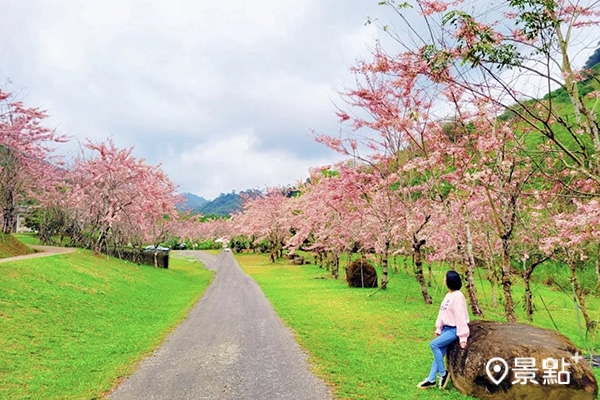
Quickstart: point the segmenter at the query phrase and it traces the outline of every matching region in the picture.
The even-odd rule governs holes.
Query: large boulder
[[[483,399],[506,400],[513,399],[574,400],[595,399],[598,393],[598,386],[591,367],[569,339],[559,333],[525,324],[482,321],[474,321],[469,324],[471,332],[466,349],[461,349],[457,342],[448,347],[447,358],[448,367],[453,384],[461,393]]]
[[[301,256],[297,254],[291,253],[293,254],[288,254],[287,257],[290,261],[290,264],[295,265],[303,265],[305,262],[304,258]]]
[[[362,287],[373,288],[378,286],[377,273],[374,267],[365,259],[358,259],[351,263],[346,269],[346,279],[350,287]]]
[[[292,264],[297,265],[303,265],[305,262],[304,258],[300,256],[297,256],[299,257],[295,257],[292,261]]]

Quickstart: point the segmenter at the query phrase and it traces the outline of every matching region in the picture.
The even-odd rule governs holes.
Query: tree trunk
[[[485,262],[487,270],[487,274],[486,278],[490,284],[491,299],[493,308],[497,308],[497,289],[498,283],[496,271],[494,265],[492,256],[486,256]],[[489,251],[489,254],[493,254],[490,235],[488,232],[486,235],[486,244]]]
[[[427,266],[428,271],[427,286],[430,287],[431,287],[433,279],[433,274],[430,262]]]
[[[15,213],[16,214],[14,206],[9,208],[4,208],[6,209],[2,210],[3,216],[3,233],[6,234],[10,234],[13,230],[14,225],[15,227],[16,217]]]
[[[467,266],[466,272],[467,284],[467,290],[469,298],[469,302],[473,313],[475,316],[482,317],[483,313],[479,306],[478,301],[474,277],[475,260],[474,259],[470,226],[468,222],[465,223],[466,233],[466,238],[467,242],[466,244]]]
[[[17,176],[17,165],[21,163],[17,158],[13,149],[3,145],[0,146],[0,186],[2,193],[0,200],[0,207],[2,212],[3,224],[2,232],[9,235],[16,223],[16,211],[17,201],[16,197],[19,191],[19,186]]]
[[[527,318],[529,321],[533,322],[532,314],[533,314],[532,294],[530,286],[531,272],[525,271],[523,274],[524,283],[525,287],[525,294],[524,298],[525,302],[525,307]]]
[[[492,307],[495,308],[497,307],[497,291],[496,293],[497,285],[497,281],[496,276],[493,265],[490,263],[489,259],[486,263],[488,272],[487,279],[490,284],[491,295]]]
[[[13,185],[9,185],[4,188],[3,192],[2,207],[2,211],[3,225],[2,232],[5,234],[9,234],[11,233],[16,222],[16,206],[15,195]]]
[[[421,290],[424,300],[426,304],[432,304],[432,300],[427,290],[423,273],[422,264],[422,260],[421,247],[427,242],[423,239],[416,241],[416,237],[412,236],[414,241],[412,246],[413,250],[413,260],[415,267],[415,273],[417,280],[421,286]]]
[[[517,319],[514,310],[514,302],[512,296],[512,292],[511,288],[512,284],[510,277],[510,273],[509,240],[505,237],[502,238],[503,253],[502,268],[501,272],[502,284],[505,300],[505,314],[507,321],[512,323],[517,322]]]
[[[530,286],[531,277],[534,270],[537,266],[541,264],[550,259],[550,257],[548,256],[539,259],[534,262],[532,258],[531,264],[529,268],[526,267],[526,259],[523,260],[523,269],[522,276],[524,280],[525,290],[525,298],[524,296],[525,303],[525,307],[528,321],[533,321],[532,317],[533,311],[533,307],[532,294]]]
[[[578,306],[581,311],[585,321],[586,325],[586,329],[590,329],[592,326],[592,322],[588,314],[585,303],[585,296],[577,278],[576,267],[575,263],[568,263],[571,271],[571,281],[573,289],[576,302],[576,307],[578,302]]]
[[[333,260],[332,265],[332,276],[336,279],[340,278],[339,277],[339,256],[337,253],[333,252],[332,251],[332,256]]]
[[[474,277],[474,267],[472,263],[467,264],[466,272],[467,290],[469,298],[469,301],[473,315],[480,317],[483,317],[483,312],[480,307],[478,303],[478,299],[477,294]]]
[[[100,254],[102,250],[102,246],[105,240],[106,236],[106,232],[105,231],[101,231],[103,232],[100,232],[99,236],[94,245],[94,251],[96,254]]]
[[[600,244],[598,247],[598,250],[595,262],[595,273],[597,281],[597,284],[600,284]]]
[[[387,239],[385,242],[384,251],[382,255],[382,261],[381,259],[382,268],[381,289],[385,289],[387,288],[388,278],[388,269],[389,247],[389,242]]]

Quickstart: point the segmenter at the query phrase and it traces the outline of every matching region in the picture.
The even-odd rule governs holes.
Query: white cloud
[[[165,170],[185,175],[180,178],[183,183],[197,193],[201,193],[212,199],[222,193],[227,193],[232,190],[263,189],[267,187],[292,185],[308,177],[308,170],[309,166],[324,165],[328,160],[304,160],[280,150],[258,149],[257,144],[257,135],[252,131],[244,131],[230,134],[223,138],[203,145],[198,145],[180,154],[180,159],[177,163],[168,161],[164,166]]]
[[[331,162],[339,157],[322,145],[315,144],[310,134],[311,128],[320,133],[336,133],[338,126],[331,101],[337,99],[336,91],[352,80],[347,69],[378,35],[373,26],[364,26],[365,19],[379,10],[376,1],[352,0],[258,0],[251,2],[244,0],[217,1],[165,0],[22,0],[3,2],[0,18],[0,86],[9,78],[12,82],[7,89],[19,91],[27,104],[48,110],[50,126],[81,141],[112,138],[118,147],[135,147],[134,154],[152,163],[162,163],[166,172],[184,190],[208,197],[235,190],[293,183],[307,175],[308,167]],[[219,165],[218,179],[214,177],[214,165]],[[67,152],[73,152],[77,144],[71,144]]]

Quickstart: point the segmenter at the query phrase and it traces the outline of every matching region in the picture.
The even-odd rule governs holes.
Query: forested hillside
[[[236,212],[241,210],[243,198],[254,197],[259,191],[250,189],[238,193],[235,191],[225,194],[221,194],[216,198],[210,201],[196,195],[189,193],[184,193],[185,202],[178,207],[182,210],[188,210],[195,214],[201,214],[210,217],[222,217],[229,216]]]
[[[200,213],[207,216],[216,216],[220,217],[227,216],[241,209],[241,196],[235,192],[232,192],[227,194],[221,194],[216,198],[208,202],[201,206],[194,209],[194,212]]]
[[[192,193],[186,192],[182,194],[184,201],[178,205],[178,209],[183,210],[191,210],[196,209],[201,207],[208,202],[204,197],[198,196]]]

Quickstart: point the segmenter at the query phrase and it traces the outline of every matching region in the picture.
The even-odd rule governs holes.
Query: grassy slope
[[[0,234],[0,258],[4,258],[22,255],[30,254],[35,252],[12,235]]]
[[[427,391],[416,389],[416,385],[427,375],[432,359],[428,343],[433,337],[434,324],[440,302],[446,292],[442,285],[445,268],[435,266],[435,279],[430,289],[435,305],[424,305],[416,279],[404,272],[392,273],[389,288],[369,296],[371,289],[350,289],[342,278],[338,281],[328,278],[328,272],[315,266],[290,266],[285,260],[272,265],[266,257],[253,255],[235,255],[244,270],[256,280],[280,316],[294,331],[299,342],[310,354],[316,373],[335,388],[336,399],[468,399],[456,390],[440,391],[436,389]],[[536,325],[552,329],[553,324],[538,297],[543,295],[549,311],[561,332],[571,338],[580,349],[595,346],[595,352],[600,352],[600,337],[592,344],[579,334],[577,320],[571,300],[566,294],[537,283],[534,287],[536,311],[534,318]],[[487,282],[478,281],[479,295],[488,320],[502,320],[503,309],[490,307],[491,293]],[[590,310],[599,310],[600,302],[597,297],[588,299]],[[523,293],[522,286],[517,283],[515,287],[515,299],[520,300]],[[594,311],[593,319],[600,319],[600,311]],[[600,371],[596,370],[596,376],[600,380]]]
[[[41,244],[39,239],[35,233],[17,233],[10,235],[16,238],[20,242],[26,245],[39,245]]]
[[[173,259],[169,270],[155,269],[94,255],[86,250],[75,253],[4,264],[0,264],[0,359],[0,398],[88,399],[97,398],[116,384],[120,378],[131,373],[136,363],[153,350],[173,327],[182,320],[210,282],[212,274],[197,263]]]

